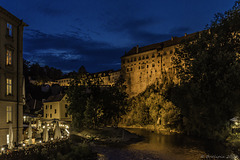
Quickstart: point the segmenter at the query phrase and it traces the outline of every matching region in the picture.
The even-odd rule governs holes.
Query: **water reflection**
[[[146,151],[152,154],[158,155],[167,160],[170,159],[189,160],[202,159],[206,158],[213,159],[213,158],[218,159],[235,159],[232,152],[224,146],[222,144],[212,141],[201,140],[181,135],[162,135],[147,131],[143,129],[129,129],[127,130],[131,132],[145,137],[145,140],[142,141],[138,143],[132,144],[127,147],[127,149],[131,150],[135,150]]]

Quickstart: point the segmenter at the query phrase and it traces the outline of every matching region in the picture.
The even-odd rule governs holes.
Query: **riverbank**
[[[159,126],[153,125],[143,125],[145,126],[138,125],[134,125],[126,126],[128,125],[119,124],[118,126],[122,128],[132,128],[145,129],[152,132],[155,132],[159,134],[166,135],[171,135],[182,134],[184,133],[176,130],[167,129],[162,127],[163,126],[157,125]]]
[[[231,156],[231,157],[235,156],[229,149],[219,143],[212,141],[204,141],[200,139],[190,137],[182,134],[168,135],[158,134],[150,130],[146,130],[146,128],[141,127],[141,129],[132,128],[128,129],[118,128],[105,128],[94,130],[85,130],[81,132],[76,132],[71,134],[71,139],[76,143],[82,143],[82,141],[86,142],[97,155],[98,159],[105,160],[143,159],[164,160],[183,160],[202,159],[202,157],[206,157],[218,155],[224,157]],[[153,129],[152,127],[148,127],[149,129]]]
[[[174,130],[166,129],[160,126],[152,125],[147,125],[143,126],[139,125],[134,125],[128,126],[120,124],[119,127],[128,129],[129,128],[135,129],[134,128],[147,130],[148,131],[163,135],[184,135],[183,132],[181,132]],[[221,144],[225,146],[234,152],[239,158],[240,156],[240,136],[235,136],[230,138],[224,143]]]
[[[105,127],[107,128],[93,129],[86,129],[80,132],[75,132],[74,130],[71,134],[72,136],[76,136],[81,137],[85,139],[90,142],[101,144],[123,144],[128,144],[142,140],[141,139],[141,137],[135,134],[133,134],[122,128],[121,128]]]

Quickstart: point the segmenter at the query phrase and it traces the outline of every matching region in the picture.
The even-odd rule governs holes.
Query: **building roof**
[[[137,52],[137,47],[133,47],[129,52],[125,53],[126,54],[122,57],[126,57],[132,55],[145,52],[148,51],[158,49],[158,50],[162,50],[164,48],[172,46],[179,44],[184,40],[191,40],[195,39],[196,34],[197,36],[197,31],[196,33],[191,33],[193,34],[186,35],[182,37],[173,37],[173,39],[158,43],[149,45],[143,47],[139,47],[138,49],[138,53]]]
[[[44,103],[47,102],[54,102],[61,101],[65,95],[66,94],[59,94],[57,95],[53,95],[49,97],[48,98]]]
[[[7,10],[0,6],[0,12],[4,14],[12,19],[13,19],[19,23],[20,24],[24,26],[28,26],[28,25],[18,18],[11,13],[7,11]]]

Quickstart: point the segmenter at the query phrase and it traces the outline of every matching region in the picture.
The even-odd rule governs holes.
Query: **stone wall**
[[[164,76],[168,75],[175,83],[178,83],[179,81],[176,76],[176,71],[172,63],[172,58],[174,55],[175,49],[179,47],[180,42],[185,39],[192,38],[194,37],[195,33],[190,35],[186,35],[183,37],[175,37],[170,40],[156,44],[149,45],[139,48],[138,46],[133,48],[121,58],[121,73],[125,79],[125,83],[127,87],[127,92],[130,96],[135,96],[140,93],[146,90],[147,87],[155,83],[161,83]]]

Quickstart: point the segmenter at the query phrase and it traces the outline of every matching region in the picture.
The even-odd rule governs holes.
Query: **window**
[[[46,110],[48,108],[47,104],[46,106]]]
[[[7,35],[11,37],[13,36],[12,31],[12,25],[8,23],[7,24]]]
[[[50,114],[50,118],[52,118],[52,114]]]
[[[68,106],[69,105],[65,104],[65,108],[68,108]]]
[[[6,118],[7,123],[10,122],[12,122],[12,106],[7,106],[6,110],[7,114],[7,120]]]
[[[68,115],[69,114],[65,113],[65,117],[68,117]]]
[[[55,108],[55,115],[57,111]]]
[[[50,105],[50,109],[52,109],[52,105]]]
[[[46,113],[46,117],[47,119],[47,115]]]
[[[12,79],[7,78],[6,81],[6,85],[7,89],[6,92],[7,90],[6,94],[8,95],[12,95]]]
[[[7,48],[6,57],[6,65],[12,65],[12,51],[8,49]]]

